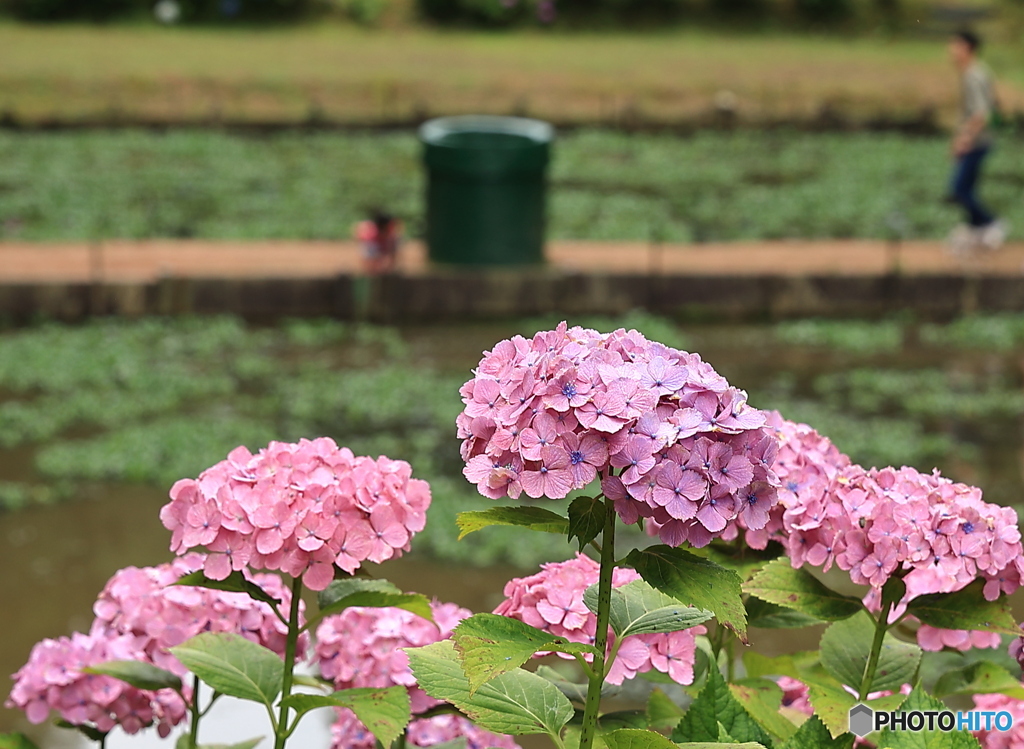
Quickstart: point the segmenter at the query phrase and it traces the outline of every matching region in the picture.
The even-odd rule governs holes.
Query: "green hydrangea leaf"
[[[553,684],[539,676],[520,669],[501,674],[481,686],[475,693],[471,693],[468,679],[463,670],[452,642],[447,640],[419,648],[407,648],[411,667],[420,687],[430,696],[451,703],[482,727],[493,732],[515,735],[542,733],[557,735],[573,715],[574,711],[570,702]]]
[[[456,650],[461,657],[463,669],[468,678],[472,694],[484,683],[498,675],[518,668],[539,651],[556,651],[571,654],[598,653],[593,646],[571,642],[561,637],[556,637],[513,618],[488,613],[475,615],[460,622],[454,630],[452,637]]]
[[[743,591],[764,601],[797,611],[823,621],[835,621],[845,619],[863,610],[863,605],[860,599],[840,594],[830,589],[804,569],[794,569],[788,557],[782,557],[768,563],[743,586]]]
[[[388,747],[404,732],[411,719],[410,702],[407,687],[396,686],[387,688],[354,688],[337,691],[329,695],[294,694],[283,700],[283,704],[296,710],[300,717],[311,710],[323,707],[341,707],[351,709],[357,717],[383,746]]]
[[[907,611],[926,624],[938,628],[987,631],[1018,636],[1022,633],[1014,618],[1007,599],[1004,595],[995,601],[986,600],[983,593],[984,580],[976,580],[961,590],[953,593],[923,595],[909,602]]]
[[[643,549],[635,549],[628,554],[623,563],[637,571],[646,582],[659,591],[685,604],[713,612],[719,623],[733,630],[742,641],[746,643],[746,617],[741,595],[741,580],[737,574],[710,561],[681,549],[662,545],[657,545]]]
[[[865,612],[861,612],[855,616],[833,623],[827,628],[820,641],[821,662],[827,672],[843,683],[855,689],[859,689],[869,657],[875,632],[874,619]],[[903,684],[912,682],[921,659],[922,651],[917,645],[901,641],[887,633],[884,639],[873,680],[869,692],[884,690],[898,691]]]
[[[529,506],[497,507],[482,511],[471,511],[459,513],[456,520],[460,533],[460,540],[469,534],[487,527],[497,525],[521,527],[536,531],[566,535],[569,529],[569,521],[564,517],[544,508]]]
[[[719,724],[735,742],[758,742],[770,748],[772,743],[769,735],[747,711],[733,695],[718,668],[710,668],[707,682],[676,727],[671,738],[676,742],[714,742],[719,740]]]
[[[171,653],[189,670],[220,693],[246,700],[263,703],[271,708],[280,691],[283,675],[283,661],[277,654],[236,634],[230,633],[202,633],[171,649]]]

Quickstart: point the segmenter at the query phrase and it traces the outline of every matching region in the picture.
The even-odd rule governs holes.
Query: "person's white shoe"
[[[981,229],[980,244],[986,250],[991,251],[995,251],[1001,248],[1005,241],[1008,233],[1008,226],[1004,220],[996,220]]]
[[[971,226],[964,224],[960,224],[953,229],[948,238],[948,246],[950,251],[955,257],[962,258],[970,257],[978,246],[979,240],[978,232]]]

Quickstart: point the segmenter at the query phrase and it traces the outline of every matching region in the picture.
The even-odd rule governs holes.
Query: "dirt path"
[[[1024,242],[1015,244],[966,264],[950,256],[941,242],[904,242],[898,249],[880,241],[794,241],[654,246],[644,243],[562,241],[549,243],[548,258],[552,267],[568,272],[706,275],[877,275],[891,272],[896,266],[907,274],[969,274],[1024,275]],[[0,283],[94,282],[144,282],[164,277],[247,278],[314,278],[363,272],[358,245],[350,242],[268,241],[252,242],[155,240],[142,242],[112,241],[90,245],[86,243],[0,243]],[[421,243],[409,243],[402,251],[400,273],[421,274],[427,267],[425,250]]]

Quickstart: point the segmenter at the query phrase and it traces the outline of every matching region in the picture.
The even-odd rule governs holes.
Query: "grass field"
[[[347,239],[353,223],[371,206],[383,206],[405,218],[413,235],[422,231],[423,175],[414,134],[284,134],[256,137],[205,131],[178,131],[165,134],[131,131],[44,134],[0,132],[0,239],[43,240],[182,237],[238,239]],[[550,206],[550,236],[561,239],[701,241],[780,238],[889,237],[895,227],[911,238],[942,237],[958,218],[957,211],[941,202],[949,166],[944,139],[880,134],[807,134],[779,131],[726,134],[705,132],[686,138],[586,130],[565,134],[556,142]],[[994,154],[982,195],[1019,230],[1024,227],[1024,141],[1005,138]]]
[[[648,33],[439,32],[420,28],[377,31],[338,25],[304,26],[272,30],[165,29],[140,26],[74,26],[34,27],[2,23],[0,27],[0,109],[21,122],[144,119],[166,122],[250,121],[299,122],[321,119],[344,123],[406,121],[431,114],[467,112],[526,112],[562,123],[627,121],[662,122],[694,121],[709,112],[716,93],[727,89],[738,96],[740,116],[751,121],[807,120],[826,106],[857,121],[879,116],[910,117],[931,106],[949,113],[957,91],[945,57],[943,38],[907,40],[785,34],[726,35],[707,30]],[[1002,98],[1009,108],[1024,109],[1024,47],[994,43],[989,56],[1002,81]]]

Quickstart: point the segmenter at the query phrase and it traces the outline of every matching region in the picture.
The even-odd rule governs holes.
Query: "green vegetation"
[[[937,38],[906,39],[880,33],[856,38],[807,33],[740,34],[695,28],[646,32],[556,33],[532,31],[504,34],[410,28],[386,32],[330,24],[257,29],[161,28],[146,26],[28,26],[0,23],[0,111],[22,122],[60,121],[255,122],[338,122],[358,124],[416,120],[426,114],[527,112],[560,123],[676,123],[706,120],[720,91],[735,93],[742,122],[815,120],[825,104],[831,113],[860,123],[879,117],[914,119],[930,107],[952,113],[958,92],[941,43]],[[1019,27],[1003,19],[994,22],[986,56],[1004,83],[1004,105],[1013,111],[1024,107],[1024,53]]]
[[[461,407],[457,390],[484,346],[516,332],[527,334],[558,322],[538,319],[468,331],[454,349],[450,330],[425,328],[408,331],[327,321],[290,321],[273,328],[249,327],[229,317],[195,319],[103,320],[80,326],[45,324],[0,334],[0,471],[0,506],[11,508],[75,498],[86,485],[120,482],[169,487],[178,477],[193,476],[241,443],[255,449],[272,440],[328,435],[359,453],[406,458],[433,487],[432,520],[417,541],[417,549],[448,559],[482,564],[505,561],[528,566],[551,556],[556,539],[537,533],[526,539],[498,527],[456,543],[455,512],[489,506],[464,479],[452,422]],[[683,326],[636,311],[620,318],[586,318],[574,322],[602,329],[634,326],[653,338],[700,352],[734,383],[749,390],[754,405],[780,409],[787,417],[813,424],[856,460],[870,465],[911,464],[926,470],[937,464],[954,477],[982,485],[990,499],[1015,503],[1021,486],[1014,453],[1020,448],[1019,422],[1024,408],[1017,358],[1024,350],[1024,316],[971,317],[946,325],[919,325],[910,320],[814,321],[768,327]],[[998,344],[977,356],[978,339],[963,335],[972,328],[984,328]],[[888,343],[878,349],[864,346],[873,329]],[[769,353],[764,362],[751,360],[753,342]],[[443,361],[435,352],[442,341],[447,344]],[[901,369],[892,368],[898,351]]]
[[[158,133],[137,131],[36,134],[0,132],[0,239],[61,240],[164,237],[345,239],[370,206],[384,206],[407,219],[414,234],[421,226],[423,178],[413,134],[321,134],[248,137],[205,131]],[[698,241],[803,237],[889,237],[894,217],[905,224],[908,237],[941,237],[957,219],[957,212],[942,202],[949,167],[942,139],[871,134],[815,135],[775,132],[702,133],[688,138],[658,135],[628,135],[606,131],[578,131],[560,137],[552,173],[551,235],[565,239]],[[1007,140],[994,158],[985,187],[985,196],[1014,226],[1024,226],[1024,208],[1019,199],[1024,162],[1024,142]]]

